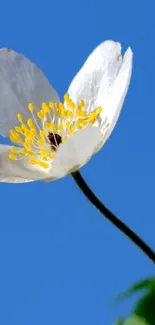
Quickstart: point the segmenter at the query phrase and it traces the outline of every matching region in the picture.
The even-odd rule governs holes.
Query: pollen
[[[16,126],[15,129],[18,133],[23,133],[22,128],[20,126]]]
[[[45,144],[45,140],[44,139],[40,139],[36,142],[40,145],[44,145]]]
[[[45,134],[44,130],[40,130],[39,135],[40,133],[40,137],[44,139]]]
[[[11,147],[11,152],[16,153],[18,152],[18,148],[14,146]]]
[[[28,109],[32,112],[34,110],[34,106],[33,103],[29,103],[28,105]]]
[[[86,116],[85,112],[80,109],[77,109],[76,114],[77,117],[85,117]]]
[[[43,102],[42,105],[42,109],[46,115],[47,112],[48,114],[50,110],[49,107],[47,103]]]
[[[27,125],[31,128],[35,127],[34,126],[34,122],[33,124],[32,118],[31,118],[27,120]]]
[[[64,96],[64,102],[68,103],[70,99],[69,93],[66,93]]]
[[[91,112],[89,115],[89,120],[91,124],[95,122],[96,120],[97,115],[96,112]]]
[[[57,130],[58,132],[63,130],[63,124],[61,123],[59,124],[58,125]]]
[[[43,119],[44,118],[44,114],[42,110],[41,109],[38,113],[37,111],[37,115],[39,119]]]
[[[103,111],[102,107],[98,107],[96,110],[96,115],[100,115],[102,112]]]
[[[53,102],[49,102],[49,105],[50,109],[54,108],[54,103]]]
[[[22,122],[23,118],[22,114],[18,113],[17,116],[18,121],[21,122]]]
[[[16,160],[16,156],[15,155],[10,153],[9,156],[10,159],[12,160]]]
[[[44,156],[46,155],[46,149],[45,148],[41,148],[40,151],[41,156],[45,157]]]
[[[80,100],[78,106],[79,109],[82,110],[83,110],[85,106],[85,102],[82,100]]]
[[[82,99],[75,103],[67,92],[64,96],[64,103],[60,102],[42,102],[39,108],[32,103],[28,103],[27,107],[29,112],[29,118],[27,119],[19,112],[17,115],[17,125],[10,132],[10,139],[15,145],[10,148],[9,159],[17,161],[26,158],[29,164],[35,167],[41,168],[48,171],[51,167],[57,151],[58,147],[67,141],[72,136],[89,125],[94,125],[98,119],[103,110],[102,107],[96,107],[90,112],[88,112],[86,102]]]

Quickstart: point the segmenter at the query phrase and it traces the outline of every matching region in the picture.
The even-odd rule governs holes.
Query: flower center
[[[48,134],[48,138],[49,140],[51,145],[51,149],[54,151],[56,151],[56,148],[60,145],[58,144],[62,143],[62,139],[60,135],[58,134],[50,133]]]
[[[97,120],[102,111],[102,107],[99,107],[95,110],[87,114],[84,101],[80,100],[77,105],[70,98],[69,94],[65,94],[64,99],[64,103],[54,103],[52,102],[48,103],[42,102],[40,111],[36,111],[34,105],[31,103],[28,104],[28,108],[31,114],[31,118],[24,122],[24,116],[18,112],[17,119],[20,124],[10,131],[10,140],[19,146],[13,146],[9,155],[10,160],[20,160],[26,157],[31,165],[39,166],[45,169],[49,169],[54,159],[58,146],[65,141],[76,132],[79,131],[89,125],[93,125]]]

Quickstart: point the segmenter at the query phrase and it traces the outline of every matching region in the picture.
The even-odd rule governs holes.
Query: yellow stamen
[[[40,139],[36,142],[40,145],[41,145],[45,144],[45,140],[44,139]]]
[[[16,126],[15,129],[18,133],[23,133],[22,128],[20,126]]]
[[[74,134],[74,130],[70,127],[68,130],[69,135],[73,135]]]
[[[67,121],[66,121],[65,125],[66,123],[66,128],[70,128],[71,124],[71,122]]]
[[[64,96],[64,101],[68,103],[70,99],[70,97],[68,93],[67,92]]]
[[[49,125],[49,129],[54,130],[55,128],[55,123],[54,122],[50,122]]]
[[[28,109],[32,112],[34,109],[34,104],[30,103],[28,105]]]
[[[15,155],[13,154],[9,154],[9,158],[12,160],[16,160],[17,159]]]
[[[46,149],[45,148],[41,148],[40,151],[41,156],[45,156],[46,154]]]
[[[67,113],[67,117],[69,118],[73,118],[73,113],[72,112],[68,110],[66,113]]]
[[[64,109],[62,109],[61,112],[61,117],[64,118],[67,116],[67,111]]]
[[[75,127],[78,129],[82,129],[84,127],[88,125],[88,121],[86,120],[79,120],[75,122]]]
[[[49,106],[51,109],[54,108],[54,103],[53,102],[49,102]]]
[[[24,144],[24,148],[29,149],[31,145],[31,143],[29,142],[25,142]]]
[[[58,132],[63,130],[63,126],[61,122],[60,124],[58,124],[57,130]]]
[[[39,134],[40,132],[40,137],[43,138],[45,137],[45,133],[44,130],[40,130]]]
[[[18,153],[18,151],[19,151],[17,147],[13,146],[12,145],[11,150],[13,153]]]
[[[21,127],[23,132],[27,132],[28,130],[27,126],[24,124],[22,124]]]
[[[33,121],[30,117],[27,121],[27,125],[31,128],[35,128]]]
[[[30,133],[27,138],[28,141],[33,142],[35,137],[35,135],[31,133]]]
[[[27,154],[24,155],[27,155],[29,157],[34,157],[34,153],[30,151],[28,151]]]
[[[37,165],[38,163],[38,161],[36,160],[31,160],[33,159],[29,160],[29,163],[32,165]]]
[[[83,109],[85,106],[85,102],[82,100],[80,100],[78,105],[78,109],[83,110]]]
[[[18,121],[21,122],[23,121],[23,118],[22,114],[18,113],[17,116]]]
[[[44,114],[43,114],[42,110],[38,112],[37,111],[37,115],[39,119],[43,119],[44,118]]]
[[[20,154],[24,155],[22,156],[27,156],[27,152],[29,152],[25,149],[27,148],[23,148],[20,152]]]
[[[48,130],[49,128],[50,130],[50,122],[45,122],[44,127],[44,128]]]
[[[49,105],[48,107],[47,103],[43,102],[42,105],[42,109],[44,112],[45,113],[49,113]]]
[[[96,115],[100,115],[101,114],[103,110],[102,107],[98,107],[96,111]]]
[[[86,103],[82,100],[78,101],[77,103],[72,100],[69,93],[64,95],[64,103],[46,102],[41,102],[41,109],[36,112],[35,116],[33,115],[33,111],[35,107],[33,103],[28,103],[28,108],[32,115],[32,118],[28,118],[27,122],[24,125],[22,114],[18,113],[17,115],[17,119],[22,125],[17,125],[14,129],[10,131],[10,140],[16,144],[21,146],[23,148],[20,148],[13,146],[10,152],[9,157],[10,159],[15,160],[21,159],[25,157],[28,159],[30,164],[36,166],[41,167],[46,169],[50,168],[52,160],[55,158],[56,151],[52,151],[52,145],[55,146],[55,150],[57,150],[57,145],[55,145],[56,140],[59,135],[61,138],[61,142],[64,143],[71,136],[76,132],[84,128],[88,125],[93,123],[98,120],[98,116],[102,113],[102,107],[97,107],[93,112],[87,113],[87,108]],[[41,121],[37,122],[39,118]]]
[[[61,139],[62,143],[66,142],[67,141],[67,137],[65,136],[64,135]]]
[[[43,162],[44,161],[39,161],[39,165],[44,168],[47,169],[50,167],[50,164]]]
[[[23,144],[24,142],[22,138],[21,138],[19,134],[14,134],[14,133],[10,135],[10,140],[15,143]]]
[[[71,100],[69,100],[68,105],[71,109],[74,109],[75,107],[75,105],[73,101]]]
[[[86,115],[87,114],[83,111],[79,109],[77,109],[75,114],[76,114],[77,117],[85,117]]]
[[[55,157],[55,153],[50,153],[49,156],[49,158],[53,159]]]
[[[59,102],[58,108],[61,110],[65,109],[65,108],[64,104],[60,103]]]
[[[96,113],[97,112],[90,112],[88,118],[89,116],[89,121],[90,123],[94,123],[96,120],[96,116],[97,118]]]

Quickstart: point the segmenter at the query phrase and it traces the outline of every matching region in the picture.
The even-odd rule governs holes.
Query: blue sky
[[[136,247],[95,210],[80,192],[70,176],[61,180],[47,184],[37,182],[32,184],[20,185],[0,184],[1,201],[0,232],[0,323],[4,325],[39,325],[43,324],[92,325],[110,325],[117,316],[128,314],[133,302],[125,303],[120,306],[111,306],[109,302],[119,293],[135,281],[153,274],[153,265]],[[118,215],[151,245],[155,248],[155,209],[154,204],[155,158],[154,142],[155,134],[154,122],[155,116],[154,93],[155,95],[154,74],[155,41],[154,37],[155,23],[154,16],[155,6],[153,0],[148,1],[98,0],[58,1],[16,0],[6,0],[1,3],[0,18],[0,27],[1,31],[0,46],[6,46],[21,52],[39,65],[62,97],[72,79],[90,52],[103,40],[110,39],[121,41],[124,51],[130,44],[134,53],[134,65],[132,81],[120,119],[110,139],[101,151],[81,170],[82,174],[99,197]]]

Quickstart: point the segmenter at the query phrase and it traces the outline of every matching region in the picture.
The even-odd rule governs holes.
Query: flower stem
[[[81,175],[79,171],[75,171],[77,172],[72,173],[72,176],[79,187],[88,199],[105,217],[122,232],[129,238],[155,263],[155,253],[139,236],[135,233],[124,223],[109,210],[96,196],[89,187]]]

